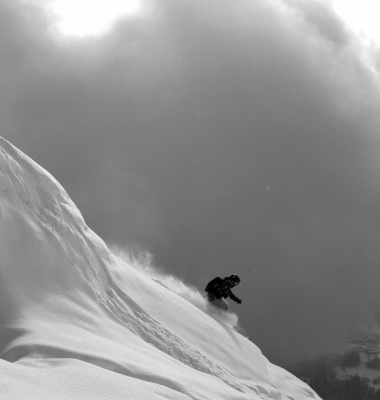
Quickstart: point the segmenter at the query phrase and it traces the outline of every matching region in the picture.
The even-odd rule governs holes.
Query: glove
[[[243,303],[242,302],[242,300],[238,299],[237,302],[239,304]]]

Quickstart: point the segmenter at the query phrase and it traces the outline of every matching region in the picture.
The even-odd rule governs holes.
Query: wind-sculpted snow
[[[46,171],[5,140],[0,138],[0,394],[0,398],[37,400],[52,399],[136,399],[204,400],[313,399],[319,398],[308,386],[280,368],[270,364],[255,345],[222,321],[211,317],[201,309],[138,271],[110,252],[104,242],[87,227],[79,211],[60,184]]]

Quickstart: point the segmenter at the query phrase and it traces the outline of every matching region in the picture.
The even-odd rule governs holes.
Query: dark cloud
[[[312,1],[312,2],[304,0],[286,0],[283,2],[293,8],[295,12],[299,14],[301,24],[304,23],[309,30],[315,30],[315,34],[319,35],[319,40],[324,39],[333,43],[340,47],[349,45],[352,39],[352,35],[342,19],[334,11],[331,3],[321,0]]]
[[[111,32],[98,39],[68,39],[51,33],[49,17],[35,8],[1,0],[0,101],[2,134],[49,171],[61,182],[78,206],[90,227],[108,242],[122,245],[136,241],[155,253],[157,263],[201,288],[215,275],[240,274],[243,282],[236,291],[244,301],[238,312],[249,337],[276,362],[333,349],[340,326],[359,322],[368,306],[373,311],[378,282],[380,224],[378,166],[379,99],[372,69],[365,64],[359,43],[325,3],[310,1],[264,2],[192,1],[152,1],[143,16],[119,21]]]

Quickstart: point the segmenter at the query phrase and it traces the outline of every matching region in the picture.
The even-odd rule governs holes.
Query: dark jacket
[[[225,281],[226,280],[219,277],[217,277],[208,283],[205,289],[208,295],[209,299],[212,297],[216,299],[226,298],[228,297],[232,300],[240,304],[241,300],[232,293],[231,289],[231,285]]]

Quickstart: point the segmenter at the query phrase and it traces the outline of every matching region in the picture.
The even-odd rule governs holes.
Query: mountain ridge
[[[79,210],[56,179],[31,159],[4,139],[0,137],[0,249],[2,256],[0,272],[0,391],[9,399],[101,399],[118,400],[129,396],[134,399],[224,399],[228,400],[259,399],[315,399],[319,398],[307,385],[286,371],[270,363],[253,343],[226,325],[210,316],[184,299],[134,269],[110,251],[104,241],[87,226]]]

